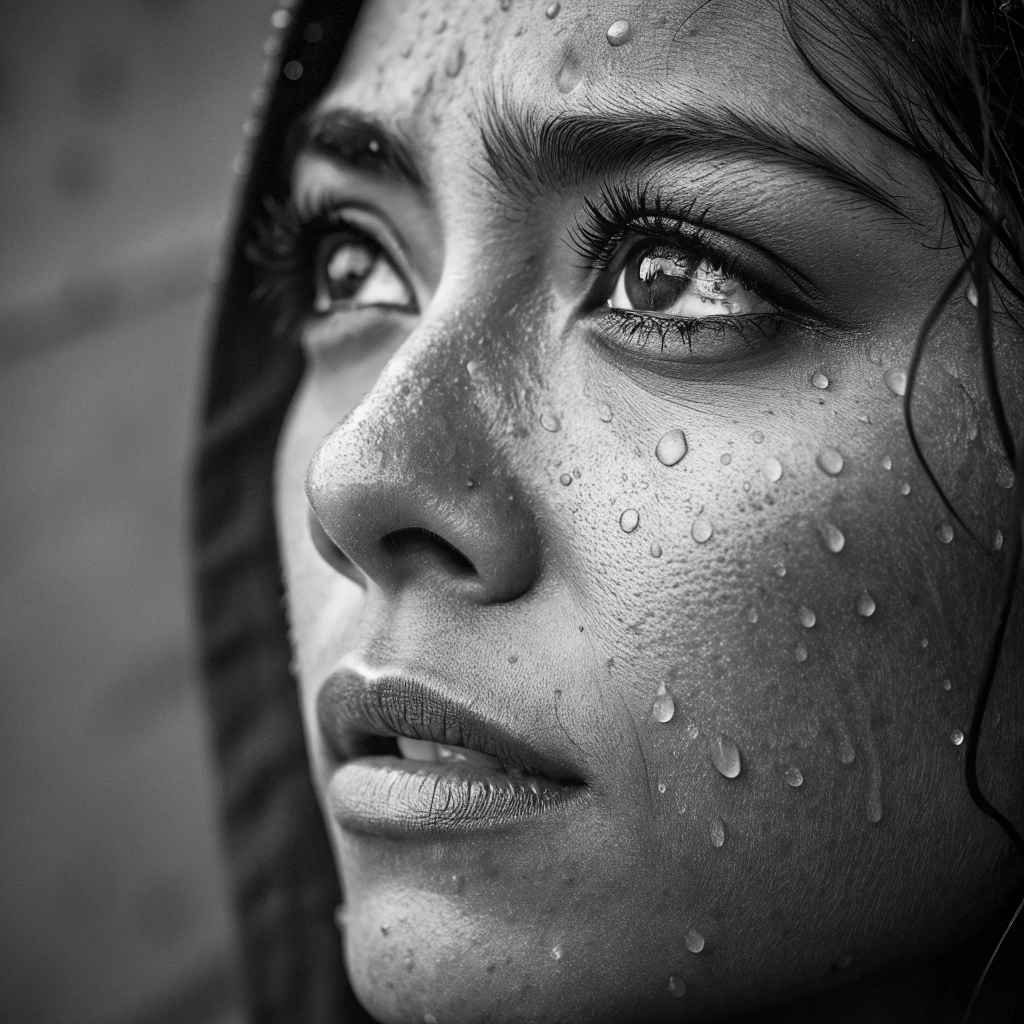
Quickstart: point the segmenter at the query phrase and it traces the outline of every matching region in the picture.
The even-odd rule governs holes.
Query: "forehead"
[[[398,126],[442,179],[446,164],[459,164],[472,155],[483,110],[522,109],[541,118],[564,112],[664,113],[668,119],[681,107],[710,111],[735,110],[770,130],[775,125],[826,148],[851,166],[893,180],[916,174],[903,155],[854,117],[818,81],[797,52],[775,3],[754,0],[652,0],[629,4],[604,0],[368,0],[335,81],[319,106],[357,108]]]

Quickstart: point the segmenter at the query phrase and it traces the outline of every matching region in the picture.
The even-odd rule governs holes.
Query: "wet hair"
[[[783,0],[782,12],[794,45],[815,77],[849,110],[924,166],[940,192],[945,214],[944,241],[959,248],[964,259],[920,327],[908,368],[904,410],[908,433],[918,459],[948,509],[969,536],[979,539],[961,518],[923,453],[913,415],[913,391],[930,336],[947,303],[970,286],[977,311],[976,336],[988,399],[1004,456],[1013,468],[1012,517],[1004,548],[992,634],[978,686],[965,757],[965,783],[976,806],[999,824],[1024,859],[1024,840],[1017,828],[983,793],[977,779],[977,750],[988,699],[996,674],[1020,572],[1024,490],[1021,486],[1024,439],[1013,436],[993,353],[993,309],[1024,335],[1024,70],[1021,45],[1024,40],[1024,0]],[[963,1018],[968,1021],[991,965],[1024,907],[1023,900],[1009,921],[973,991]]]

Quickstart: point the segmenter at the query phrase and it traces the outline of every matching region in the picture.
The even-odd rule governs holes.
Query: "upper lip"
[[[472,749],[496,757],[508,771],[537,776],[568,784],[582,783],[581,774],[567,758],[558,752],[544,749],[531,738],[523,735],[478,710],[448,696],[440,687],[400,674],[377,674],[346,668],[334,673],[327,679],[318,696],[317,709],[320,728],[335,754],[344,760],[380,752],[380,739],[402,736]]]

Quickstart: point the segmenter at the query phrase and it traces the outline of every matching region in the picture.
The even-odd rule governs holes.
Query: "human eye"
[[[604,334],[614,342],[653,351],[659,358],[698,362],[728,361],[759,351],[776,338],[782,325],[789,320],[804,321],[798,302],[787,299],[779,280],[786,276],[768,265],[768,260],[757,252],[743,253],[743,244],[705,229],[691,209],[675,217],[644,191],[605,190],[600,201],[588,203],[573,235],[573,245],[596,275],[599,304],[595,314]]]
[[[315,347],[343,339],[349,331],[366,325],[366,316],[418,313],[416,293],[395,240],[383,220],[361,206],[332,205],[322,198],[312,206],[299,207],[293,202],[269,207],[266,219],[258,226],[249,254],[261,271],[258,295],[275,309],[277,333]]]

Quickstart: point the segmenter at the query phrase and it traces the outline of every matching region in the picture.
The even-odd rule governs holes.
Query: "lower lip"
[[[436,764],[386,756],[358,759],[345,763],[333,776],[328,787],[328,801],[333,817],[346,831],[399,837],[418,833],[447,834],[507,829],[562,809],[581,798],[584,787],[559,784],[545,779],[516,776],[463,762]]]

